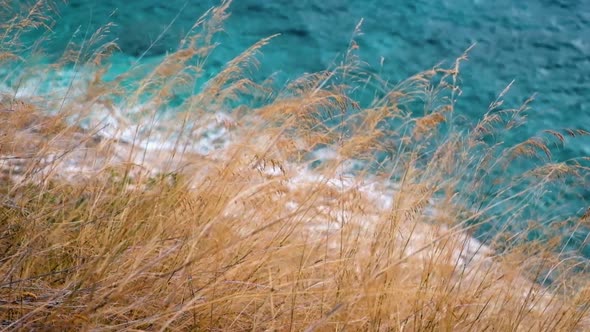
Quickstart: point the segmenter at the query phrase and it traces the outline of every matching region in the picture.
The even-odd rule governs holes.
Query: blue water
[[[463,91],[455,112],[472,124],[480,119],[494,99],[512,80],[516,81],[506,99],[506,106],[517,106],[533,94],[537,95],[527,126],[518,132],[520,136],[506,137],[516,142],[547,129],[571,128],[575,129],[590,128],[590,0],[582,0],[352,0],[235,0],[231,7],[231,16],[225,24],[225,33],[219,40],[221,44],[209,59],[208,75],[213,75],[227,61],[260,39],[278,33],[282,34],[263,49],[262,66],[255,76],[261,79],[277,71],[283,80],[292,79],[303,73],[323,70],[332,66],[335,59],[346,50],[356,25],[363,18],[363,35],[358,38],[360,57],[386,79],[395,82],[445,61],[450,63],[472,44],[477,43],[462,68],[461,83]],[[210,0],[70,0],[68,5],[59,4],[60,17],[55,25],[52,39],[46,43],[47,57],[59,56],[76,31],[92,30],[111,21],[117,24],[109,35],[116,40],[122,52],[111,59],[113,68],[123,70],[143,55],[141,62],[156,59],[175,49],[179,41],[202,13],[219,2]],[[590,154],[590,137],[567,141],[565,148],[554,151],[553,158],[559,160]],[[581,196],[571,197],[580,208],[586,206],[590,195],[588,190]]]
[[[231,7],[231,16],[226,23],[222,44],[210,59],[208,69],[214,73],[229,59],[260,39],[278,33],[282,34],[264,49],[259,78],[278,71],[286,79],[308,72],[318,71],[329,67],[337,56],[346,50],[355,25],[363,18],[363,34],[359,39],[361,57],[385,78],[395,82],[443,61],[452,61],[472,44],[476,45],[462,71],[463,94],[459,101],[457,112],[474,121],[480,118],[500,91],[514,79],[515,83],[507,99],[508,105],[516,106],[534,93],[538,95],[525,134],[536,134],[547,128],[581,128],[590,124],[590,0],[528,0],[522,1],[500,0],[448,0],[444,1],[394,0],[235,0]],[[147,58],[160,56],[175,49],[181,38],[203,12],[219,2],[211,0],[71,0],[68,6],[60,6],[61,17],[55,29],[57,33],[48,52],[58,53],[77,29],[101,25],[111,21],[117,24],[112,33],[124,54],[133,59],[148,50]],[[590,153],[590,140],[579,139],[568,144],[564,150],[556,154],[556,160]],[[132,61],[119,57],[123,63]],[[162,30],[167,32],[158,40]],[[383,57],[383,68],[379,67]]]

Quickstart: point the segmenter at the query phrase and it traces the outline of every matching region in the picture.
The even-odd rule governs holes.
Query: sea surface
[[[472,45],[468,62],[463,64],[461,74],[462,93],[455,111],[473,124],[480,119],[499,93],[514,80],[512,87],[506,98],[506,106],[517,106],[535,93],[536,98],[521,137],[509,137],[516,142],[530,135],[540,134],[545,129],[590,129],[590,0],[280,0],[234,0],[220,45],[209,59],[208,75],[213,75],[222,68],[225,62],[262,38],[280,33],[262,52],[259,78],[275,73],[286,81],[304,73],[318,71],[331,67],[337,57],[346,51],[356,25],[363,19],[362,35],[357,37],[361,58],[385,79],[396,82],[443,62],[450,63]],[[110,34],[122,51],[111,59],[114,70],[123,70],[136,61],[151,61],[175,50],[182,38],[200,16],[219,1],[205,0],[69,0],[67,4],[58,4],[59,14],[52,39],[46,43],[46,57],[60,56],[68,41],[109,22],[116,23]],[[553,158],[557,161],[590,154],[590,138],[569,139],[565,147],[554,151]],[[577,197],[576,207],[583,208],[590,199],[589,190],[584,197]]]
[[[493,100],[511,81],[515,82],[506,100],[515,106],[536,93],[534,116],[530,116],[530,132],[535,133],[542,129],[557,127],[579,128],[590,125],[590,0],[428,0],[235,0],[231,6],[231,15],[225,25],[225,36],[209,62],[208,70],[219,70],[226,61],[260,39],[278,33],[282,34],[263,50],[261,76],[279,71],[285,78],[293,78],[305,72],[313,72],[329,68],[340,53],[345,52],[356,24],[363,18],[363,34],[359,39],[361,57],[389,80],[395,82],[445,61],[452,61],[471,45],[476,44],[461,74],[463,93],[458,105],[459,112],[472,119],[479,119]],[[60,17],[55,28],[56,36],[49,53],[61,54],[65,44],[76,31],[112,22],[117,24],[112,33],[125,56],[116,58],[124,63],[145,53],[144,59],[159,56],[174,50],[185,33],[206,10],[218,4],[217,0],[69,0],[68,5],[60,6]],[[578,155],[582,152],[590,153],[590,144],[578,144],[565,151],[567,155]]]

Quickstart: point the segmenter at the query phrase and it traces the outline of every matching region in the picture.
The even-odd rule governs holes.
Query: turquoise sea
[[[360,57],[385,79],[395,82],[432,67],[442,61],[451,62],[473,44],[477,44],[462,67],[461,77],[463,93],[458,102],[456,112],[468,122],[474,123],[481,118],[498,94],[514,79],[514,83],[506,99],[506,105],[516,107],[535,93],[536,98],[526,126],[520,133],[525,136],[539,134],[545,129],[590,129],[590,0],[584,0],[326,0],[234,0],[220,45],[209,60],[208,75],[213,75],[231,58],[262,38],[281,33],[263,51],[260,70],[255,76],[261,79],[276,72],[282,80],[292,79],[303,73],[323,70],[330,67],[339,54],[345,52],[357,23],[363,18],[362,36],[358,37]],[[68,41],[109,22],[116,23],[110,35],[122,50],[111,59],[113,68],[123,70],[132,63],[150,61],[173,51],[191,26],[207,10],[220,2],[212,0],[71,0],[58,5],[59,14],[52,37],[45,45],[46,57],[60,56]],[[590,137],[567,141],[566,147],[554,151],[553,158],[559,160],[590,154]],[[590,195],[589,188],[581,195],[570,198],[577,200],[573,205],[581,211],[587,206]]]
[[[530,132],[557,126],[576,128],[590,124],[590,0],[496,0],[492,1],[470,0],[235,0],[231,6],[231,15],[225,26],[226,34],[207,66],[212,72],[220,68],[225,61],[260,39],[278,33],[282,34],[263,50],[261,76],[280,71],[285,78],[292,78],[302,73],[322,70],[330,66],[335,58],[346,50],[354,28],[360,19],[364,20],[359,44],[362,59],[377,69],[383,57],[382,76],[392,81],[398,81],[443,61],[452,61],[472,44],[477,43],[462,73],[464,93],[458,104],[460,112],[473,119],[480,118],[490,103],[511,81],[516,80],[507,100],[515,105],[536,92],[535,115],[530,118]],[[173,50],[195,20],[210,7],[219,4],[217,0],[68,0],[69,4],[59,7],[61,15],[55,28],[57,37],[48,51],[58,54],[77,29],[85,30],[89,25],[97,27],[111,20],[118,25],[112,31],[124,55],[132,59],[146,52],[147,57],[161,55]],[[580,144],[563,153],[590,153],[590,144]],[[162,32],[166,31],[162,38],[150,47]]]

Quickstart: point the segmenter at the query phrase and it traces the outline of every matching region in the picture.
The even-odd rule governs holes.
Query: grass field
[[[203,15],[176,50],[150,69],[135,67],[113,80],[104,80],[109,54],[117,48],[107,38],[109,26],[88,34],[83,45],[70,45],[59,62],[49,66],[33,66],[31,47],[21,42],[28,31],[52,26],[52,3],[40,0],[29,7],[20,7],[16,1],[2,0],[0,56],[4,82],[0,105],[0,322],[5,330],[232,330],[509,331],[581,331],[589,328],[590,287],[586,259],[570,246],[576,233],[589,229],[590,214],[550,215],[538,209],[549,201],[554,210],[567,203],[567,194],[586,186],[588,157],[555,163],[550,150],[588,132],[581,130],[548,130],[538,137],[523,137],[519,144],[506,146],[501,137],[525,124],[532,99],[516,109],[503,107],[502,92],[476,126],[464,129],[454,124],[454,104],[460,96],[459,71],[469,52],[453,63],[427,70],[393,86],[365,70],[355,54],[361,23],[353,32],[350,44],[333,68],[301,77],[276,90],[271,82],[252,82],[247,74],[261,65],[255,58],[272,37],[252,46],[199,88],[208,55],[217,47],[214,40],[229,12],[229,1]],[[56,72],[68,67],[76,74],[65,88],[47,88]],[[35,91],[10,82],[23,82],[32,75],[46,77]],[[477,234],[487,234],[484,244],[473,237]]]

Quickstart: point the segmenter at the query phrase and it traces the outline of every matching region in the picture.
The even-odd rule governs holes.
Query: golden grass
[[[566,136],[585,135],[583,130],[547,131],[548,137],[526,138],[512,148],[500,144],[497,137],[517,126],[530,102],[517,109],[501,109],[501,95],[480,123],[467,133],[454,129],[449,122],[459,90],[457,78],[462,57],[449,69],[436,67],[392,87],[360,70],[354,39],[340,66],[295,80],[279,92],[246,79],[243,71],[257,64],[254,57],[268,38],[246,50],[196,94],[190,89],[201,74],[230,4],[227,0],[200,19],[178,48],[146,75],[131,70],[113,81],[104,81],[102,63],[112,46],[96,48],[97,53],[69,52],[62,64],[71,63],[81,74],[70,87],[47,96],[20,97],[6,90],[0,100],[0,254],[0,319],[5,330],[384,330],[570,331],[587,329],[590,294],[585,258],[565,250],[563,237],[588,227],[588,214],[546,220],[534,213],[549,189],[574,190],[566,181],[573,178],[583,185],[587,170],[583,158],[553,164],[548,136],[564,144]],[[50,22],[37,11],[48,4],[40,0],[27,15],[3,25],[2,66],[27,63],[24,57],[7,51],[18,44],[18,30]],[[367,105],[355,100],[352,92],[366,85],[383,95]],[[477,228],[504,224],[485,245],[470,237]],[[160,112],[179,93],[186,96],[172,115]],[[517,175],[511,165],[522,158],[531,159],[531,167]],[[207,155],[199,150],[204,141],[215,150]],[[124,83],[134,81],[133,93],[125,94]],[[255,106],[237,104],[247,96]],[[447,134],[438,130],[448,124]]]

